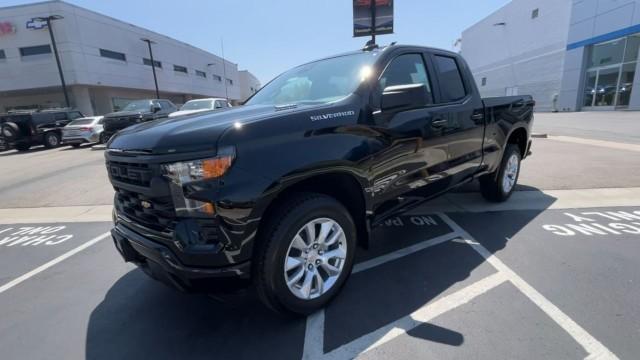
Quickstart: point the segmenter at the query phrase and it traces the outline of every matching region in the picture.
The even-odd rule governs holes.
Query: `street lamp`
[[[41,22],[46,22],[52,45],[62,86],[63,92],[65,99],[66,107],[70,107],[70,103],[68,94],[59,56],[53,30],[51,26],[51,21],[56,20],[63,19],[63,16],[59,15],[52,15],[45,17],[38,17],[33,19]]]
[[[141,38],[140,40],[147,43],[149,52],[150,60],[151,63],[154,80],[156,96],[156,99],[160,99],[158,85],[155,67],[155,62],[153,56],[152,48],[151,44],[155,44],[155,42],[147,38]]]

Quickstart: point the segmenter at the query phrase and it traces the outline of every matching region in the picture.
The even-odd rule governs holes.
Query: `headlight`
[[[214,215],[215,211],[213,204],[191,199],[185,197],[184,192],[184,185],[194,182],[199,181],[218,178],[224,175],[232,165],[235,155],[233,149],[228,149],[218,156],[213,158],[196,160],[166,164],[162,166],[162,171],[165,177],[171,180],[170,188],[176,212],[178,216],[194,217]]]

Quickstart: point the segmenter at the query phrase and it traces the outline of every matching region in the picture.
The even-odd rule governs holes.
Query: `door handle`
[[[434,128],[440,128],[444,126],[448,123],[448,120],[444,119],[436,119],[438,120],[434,120],[431,122],[431,126]]]
[[[478,113],[480,114],[475,114],[471,116],[471,119],[474,120],[480,120],[484,119],[484,114]]]

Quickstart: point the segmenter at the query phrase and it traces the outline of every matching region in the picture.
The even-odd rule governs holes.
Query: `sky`
[[[171,37],[221,56],[221,39],[224,39],[225,58],[239,65],[239,69],[248,69],[264,84],[287,69],[300,64],[334,54],[362,48],[369,38],[353,38],[353,0],[114,0],[65,0],[68,2]],[[424,45],[452,50],[454,42],[460,37],[462,31],[506,4],[509,0],[395,0],[394,5],[394,34],[377,36],[377,43],[383,45],[395,41],[402,44]],[[0,7],[30,3],[35,1],[0,0]]]

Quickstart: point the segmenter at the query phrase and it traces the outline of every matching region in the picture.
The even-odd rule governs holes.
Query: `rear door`
[[[429,56],[436,75],[434,80],[436,84],[435,89],[436,101],[438,105],[434,115],[438,122],[441,133],[447,138],[448,147],[447,174],[451,176],[452,186],[469,178],[477,171],[482,161],[482,142],[484,134],[484,108],[480,97],[476,95],[477,90],[471,80],[465,63],[460,57],[450,53],[433,51]]]

